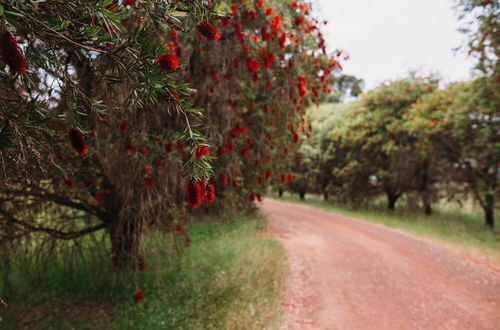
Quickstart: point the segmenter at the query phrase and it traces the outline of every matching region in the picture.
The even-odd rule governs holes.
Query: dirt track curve
[[[271,230],[282,243],[288,252],[289,272],[286,295],[283,304],[285,312],[282,328],[287,329],[460,329],[490,329],[500,330],[500,269],[407,234],[363,221],[310,208],[266,199],[261,209],[267,214]]]

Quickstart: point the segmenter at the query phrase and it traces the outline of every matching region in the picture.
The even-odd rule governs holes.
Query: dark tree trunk
[[[433,212],[432,207],[430,202],[426,202],[428,203],[424,203],[424,211],[426,215],[432,215]]]
[[[329,193],[325,191],[324,193],[323,191],[323,197],[324,201],[328,201],[329,199]]]
[[[483,207],[485,214],[485,222],[488,227],[493,228],[494,228],[494,196],[492,195],[487,195],[485,199],[485,203]]]
[[[111,224],[108,231],[110,236],[111,243],[112,261],[114,267],[120,269],[134,269],[137,265],[139,247],[140,237],[142,233],[142,228],[140,221],[115,219],[117,220]]]
[[[397,201],[399,197],[399,194],[395,194],[390,192],[386,192],[388,201],[388,210],[392,210],[391,211],[395,210],[395,206]]]
[[[430,192],[428,191],[429,177],[429,165],[430,161],[429,160],[425,160],[422,167],[422,179],[420,187],[420,194],[421,194],[424,207],[424,211],[426,215],[431,215],[432,213],[432,208],[430,198]]]
[[[305,200],[306,191],[299,191],[299,196],[300,200]]]
[[[424,213],[427,215],[431,215],[433,211],[432,210],[432,205],[430,199],[429,192],[427,191],[423,191],[422,194],[422,200],[424,208]]]
[[[280,186],[278,189],[278,195],[279,197],[283,197],[284,191],[282,187]]]

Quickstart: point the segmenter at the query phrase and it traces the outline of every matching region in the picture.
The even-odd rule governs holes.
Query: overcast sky
[[[462,44],[464,36],[457,31],[459,24],[452,7],[454,0],[317,0],[321,11],[319,15],[328,20],[330,24],[326,27],[328,44],[333,48],[346,49],[351,59],[343,64],[345,73],[353,74],[365,80],[365,91],[388,79],[400,78],[411,70],[419,70],[425,73],[432,72],[439,72],[446,82],[470,78],[473,64],[463,53],[455,54],[453,49]]]

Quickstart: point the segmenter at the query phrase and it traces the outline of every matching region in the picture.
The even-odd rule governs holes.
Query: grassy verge
[[[272,194],[271,198],[288,202],[306,205],[347,216],[358,218],[408,232],[448,246],[479,258],[484,259],[496,264],[500,264],[500,228],[490,230],[485,227],[482,212],[472,212],[449,207],[449,205],[438,206],[435,210],[433,215],[427,216],[419,212],[402,209],[391,212],[379,207],[372,207],[364,209],[355,209],[333,203],[326,203],[319,196],[307,195],[305,201],[301,201],[298,197],[287,195],[281,198]]]
[[[280,245],[269,237],[264,231],[266,224],[263,217],[251,217],[228,222],[214,220],[192,224],[190,230],[191,246],[179,254],[172,252],[163,253],[158,247],[162,246],[161,241],[169,238],[157,233],[148,237],[145,242],[151,252],[145,256],[147,267],[133,282],[130,278],[121,278],[110,267],[109,255],[95,256],[68,268],[62,265],[55,267],[41,278],[31,283],[32,287],[21,288],[18,295],[9,300],[9,308],[0,308],[0,328],[15,329],[29,328],[48,329],[99,329],[103,328],[122,329],[228,329],[243,328],[247,329],[275,327],[280,318],[279,298],[282,288],[284,253]],[[132,297],[138,282],[146,298],[139,304],[134,304]]]

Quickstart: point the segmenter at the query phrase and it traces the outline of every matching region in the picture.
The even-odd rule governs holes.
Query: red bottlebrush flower
[[[220,173],[219,176],[219,184],[224,187],[228,186],[227,185],[227,179],[224,173]]]
[[[250,149],[246,146],[242,148],[240,152],[240,154],[242,158],[246,158],[248,155],[248,153]]]
[[[220,146],[218,147],[217,148],[216,154],[217,158],[221,158],[224,154],[224,148]]]
[[[279,44],[281,49],[285,49],[286,47],[286,37],[287,37],[286,33],[282,33],[281,38],[280,36]]]
[[[251,145],[252,144],[252,140],[251,139],[247,137],[246,139],[246,143],[247,145]]]
[[[262,196],[259,192],[258,194],[257,192],[256,197],[258,201],[258,202],[262,202]]]
[[[263,184],[263,179],[260,175],[258,178],[258,182],[259,184]]]
[[[290,4],[291,8],[296,9],[298,8],[297,3],[295,2],[291,2]]]
[[[224,149],[226,153],[229,153],[234,151],[234,147],[233,144],[229,143],[228,143],[224,145]]]
[[[142,291],[140,290],[136,291],[133,295],[133,297],[135,304],[139,304],[144,298],[144,295]]]
[[[210,40],[217,40],[220,38],[218,30],[211,24],[210,23],[206,21],[202,21],[201,23],[197,25],[197,28],[199,32]]]
[[[282,184],[286,183],[286,175],[285,174],[281,174],[281,182]]]
[[[299,137],[298,133],[294,132],[292,133],[293,135],[293,142],[296,144],[300,143],[299,142]]]
[[[295,24],[300,26],[301,25],[305,22],[305,18],[302,16],[296,16],[295,19]]]
[[[201,187],[199,183],[193,179],[192,179],[187,183],[186,188],[186,196],[188,203],[189,207],[193,208],[201,205],[202,201],[201,196]]]
[[[178,33],[174,30],[170,32],[170,36],[173,41],[177,41],[178,39]]]
[[[93,196],[99,203],[103,203],[104,201],[104,199],[101,194],[97,193],[96,192]]]
[[[266,178],[266,180],[269,180],[270,179],[272,175],[272,171],[270,170],[266,170],[265,174]]]
[[[128,128],[127,126],[128,126],[127,122],[125,121],[123,121],[121,122],[119,127],[121,132],[126,132]]]
[[[111,190],[109,189],[103,189],[101,190],[102,194],[108,195],[111,194]]]
[[[271,38],[271,34],[264,28],[262,28],[261,31],[261,36],[264,41],[269,41]]]
[[[125,143],[125,150],[129,152],[135,152],[136,150],[132,143],[128,141],[128,142]]]
[[[184,233],[183,228],[181,224],[177,224],[176,227],[176,233],[178,234],[182,234]]]
[[[68,134],[72,145],[75,150],[82,156],[83,156],[87,153],[88,149],[88,148],[83,138],[83,134],[78,130],[74,129],[71,129]]]
[[[9,66],[9,73],[11,77],[18,75],[23,76],[26,68],[25,65],[25,60],[17,41],[13,35],[9,31],[5,30],[0,35],[0,55],[5,63]]]
[[[215,199],[215,195],[214,190],[215,192],[215,187],[211,184],[206,184],[204,188],[204,200],[210,203],[211,201],[212,203]]]
[[[154,161],[153,164],[154,165],[157,167],[162,167],[166,164],[162,161]]]
[[[64,177],[64,181],[66,185],[70,188],[72,188],[74,185],[74,181],[72,179],[65,175]]]
[[[258,0],[256,3],[258,7],[262,7],[264,3],[262,0]]]
[[[172,150],[172,144],[173,143],[169,142],[165,144],[164,148],[165,152],[170,153]]]
[[[272,8],[267,8],[264,13],[266,17],[267,16],[270,16],[272,14],[273,10]]]
[[[138,260],[138,268],[141,272],[142,271],[146,268],[146,264],[143,258],[141,257],[139,257]]]
[[[135,0],[123,0],[123,5],[127,6],[131,6],[131,7],[135,6]]]
[[[293,182],[293,175],[290,173],[288,173],[288,180],[289,182]]]
[[[196,158],[200,159],[204,157],[205,156],[209,155],[209,151],[207,147],[205,146],[200,146],[196,148],[195,153]]]
[[[153,179],[150,177],[146,177],[145,179],[145,183],[147,188],[152,188],[153,186]]]
[[[179,64],[179,62],[178,57],[174,54],[164,54],[159,57],[156,60],[161,69],[165,70],[163,71],[171,72],[177,69]]]

